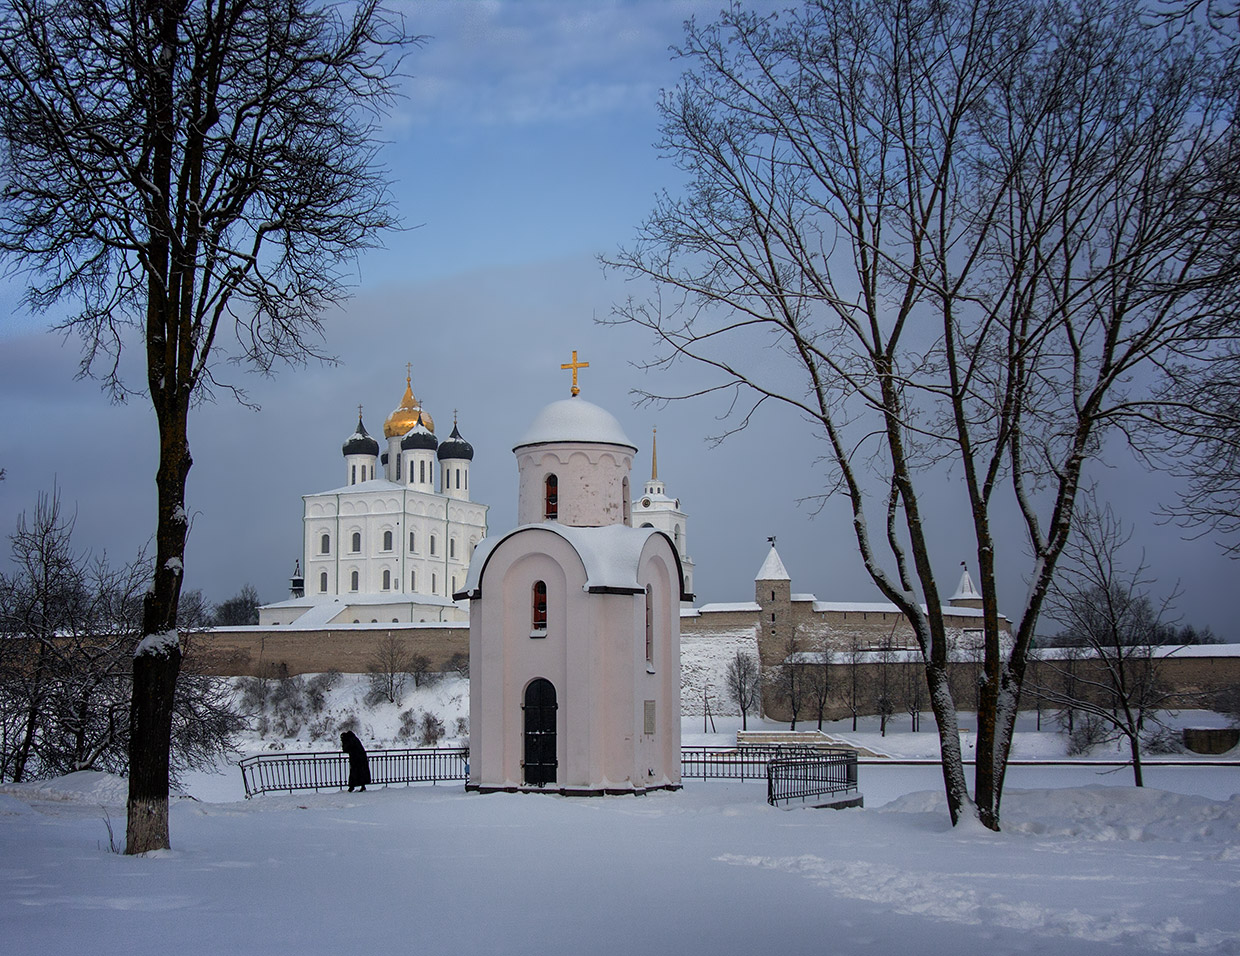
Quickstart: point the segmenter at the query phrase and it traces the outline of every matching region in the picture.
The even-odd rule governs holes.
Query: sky
[[[409,362],[415,391],[445,437],[454,416],[475,450],[472,497],[488,504],[491,534],[515,524],[516,469],[511,447],[543,405],[568,395],[569,375],[559,369],[575,349],[591,366],[581,372],[582,396],[614,413],[640,449],[634,463],[634,487],[649,477],[651,429],[658,428],[659,476],[689,515],[687,536],[699,602],[753,600],[753,577],[774,535],[795,590],[838,602],[878,598],[860,562],[845,502],[818,499],[826,481],[819,443],[795,413],[764,409],[745,431],[717,445],[728,406],[706,399],[661,406],[635,405],[634,391],[679,392],[706,383],[702,372],[681,366],[671,375],[641,371],[654,346],[637,328],[602,325],[616,303],[643,291],[597,261],[632,240],[660,190],[676,191],[680,173],[658,150],[657,97],[684,69],[669,53],[687,17],[713,18],[720,0],[633,0],[629,2],[441,2],[402,4],[409,28],[427,39],[410,53],[402,98],[385,124],[383,150],[404,227],[358,261],[352,299],[327,317],[324,348],[338,363],[281,369],[269,379],[222,364],[219,376],[244,389],[257,410],[221,398],[192,412],[186,585],[218,603],[252,583],[264,601],[281,600],[302,545],[300,496],[346,483],[340,446],[355,428],[358,404],[373,435],[402,397]],[[81,345],[45,331],[51,318],[25,312],[18,283],[0,283],[0,463],[0,529],[8,534],[41,493],[57,487],[66,507],[76,511],[75,545],[125,561],[153,536],[156,435],[153,414],[142,397],[111,405],[96,381],[76,378]],[[1091,475],[1143,548],[1158,597],[1179,589],[1180,618],[1238,640],[1229,609],[1237,571],[1210,541],[1188,541],[1152,513],[1173,491],[1163,476],[1145,474],[1120,447]],[[976,574],[963,524],[958,475],[927,478],[934,565],[950,594],[964,560]],[[1025,595],[1023,547],[1015,525],[1000,522],[1000,600],[1014,615]]]

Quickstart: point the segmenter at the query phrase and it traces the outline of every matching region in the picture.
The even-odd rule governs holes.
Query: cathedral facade
[[[359,413],[357,427],[342,445],[345,484],[335,489],[303,496],[303,555],[295,571],[291,599],[260,608],[260,626],[322,627],[343,624],[447,622],[467,620],[467,613],[451,596],[463,585],[473,551],[487,535],[487,505],[470,500],[470,470],[475,451],[454,423],[450,436],[442,442],[436,437],[434,419],[414,395],[409,376],[404,396],[383,425],[384,446],[367,432]]]

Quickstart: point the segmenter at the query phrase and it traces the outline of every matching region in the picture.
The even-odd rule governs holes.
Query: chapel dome
[[[536,417],[521,440],[514,447],[514,451],[522,446],[551,443],[574,442],[597,444],[612,444],[626,447],[635,452],[638,448],[627,436],[617,419],[604,409],[576,396],[553,402],[542,409]]]
[[[420,419],[422,425],[430,432],[434,432],[433,418],[422,407],[419,401],[411,391],[411,377],[407,375],[407,386],[400,405],[385,419],[384,434],[389,439],[404,435],[417,425]]]
[[[379,444],[366,430],[359,415],[356,431],[346,440],[342,447],[342,452],[344,456],[360,455],[375,456],[379,455]]]
[[[415,424],[403,437],[401,441],[401,451],[418,449],[425,450],[434,450],[438,445],[438,440],[423,423],[421,418]]]
[[[438,450],[438,459],[442,461],[447,459],[460,460],[472,460],[474,453],[472,445],[461,437],[457,426],[455,422],[450,437],[440,444]]]

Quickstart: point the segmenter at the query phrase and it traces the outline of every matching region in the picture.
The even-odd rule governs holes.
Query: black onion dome
[[[438,454],[438,460],[454,459],[459,460],[472,460],[474,453],[472,445],[462,438],[455,423],[450,437],[439,445]]]
[[[378,442],[368,434],[359,415],[356,431],[346,440],[342,447],[343,456],[360,455],[377,456],[380,450]]]
[[[401,443],[401,450],[435,450],[439,444],[437,439],[431,431],[423,424],[420,414],[417,422],[403,437]]]

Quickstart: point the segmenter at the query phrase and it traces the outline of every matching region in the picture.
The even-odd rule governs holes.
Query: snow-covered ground
[[[1240,953],[1240,767],[1153,767],[1145,790],[1129,787],[1130,774],[1089,767],[1013,767],[1004,801],[1004,832],[949,827],[936,766],[862,766],[865,810],[771,809],[761,783],[689,782],[682,792],[585,800],[538,795],[467,795],[458,785],[240,799],[240,773],[189,775],[171,813],[173,850],[135,859],[109,852],[108,820],[121,840],[125,781],[95,772],[0,789],[0,952],[16,954],[348,954],[381,953],[446,954],[790,954]],[[878,733],[864,725],[856,741],[909,757],[932,747],[933,734]],[[735,730],[735,719],[715,720],[719,736],[703,734],[700,717],[685,719],[685,743],[719,743]],[[1017,746],[1054,751],[1058,736],[1024,731]],[[369,725],[376,741],[391,729],[381,717]],[[432,690],[452,700],[451,686]]]

